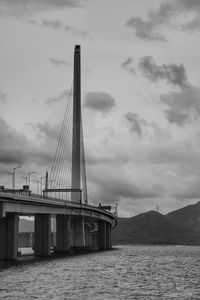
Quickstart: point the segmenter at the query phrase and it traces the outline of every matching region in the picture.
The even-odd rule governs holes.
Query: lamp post
[[[26,177],[28,176],[21,176],[21,178],[24,178],[26,183],[27,186],[27,184],[28,178]]]
[[[10,188],[14,189],[14,180],[13,182],[14,173],[13,172],[9,172],[6,174],[12,175],[12,187]]]
[[[40,181],[38,180],[33,181],[37,183],[37,194],[39,194],[39,185]]]
[[[29,191],[30,189],[30,175],[35,173],[37,172],[32,171],[34,172],[29,172],[28,175],[28,179]]]
[[[40,177],[40,189],[41,189],[40,193],[42,196],[42,187],[43,181],[42,183],[43,179],[43,178],[45,178],[45,176],[41,176],[43,177]]]
[[[15,174],[17,169],[21,168],[21,166],[18,166],[13,168],[13,172],[9,172],[7,173],[12,175],[12,189],[15,189]]]
[[[13,189],[15,189],[15,173],[17,169],[21,168],[21,166],[19,166],[14,168],[13,169],[13,175],[14,173],[13,178]]]

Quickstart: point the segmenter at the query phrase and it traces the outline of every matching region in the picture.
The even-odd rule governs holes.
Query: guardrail
[[[13,195],[34,198],[46,200],[55,201],[59,204],[64,205],[68,205],[66,204],[73,205],[81,205],[81,207],[85,208],[89,208],[100,209],[106,211],[108,214],[113,215],[116,217],[117,217],[117,213],[116,206],[112,213],[111,211],[103,208],[105,207],[100,205],[98,206],[94,206],[86,203],[82,203],[81,197],[79,203],[65,199],[64,199],[53,197],[48,196],[44,194],[37,194],[33,193],[29,190],[19,189],[14,189],[16,190],[3,188],[0,187],[0,193],[2,193],[8,195]],[[114,208],[114,206],[111,207]],[[67,191],[70,192],[72,191]]]

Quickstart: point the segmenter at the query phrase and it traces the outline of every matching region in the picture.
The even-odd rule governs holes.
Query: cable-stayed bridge
[[[81,55],[80,46],[76,45],[74,52],[74,75],[72,88],[68,96],[68,100],[56,151],[54,157],[50,174],[46,173],[45,184],[45,188],[42,195],[34,194],[28,189],[17,190],[1,187],[0,192],[0,260],[13,260],[17,259],[18,247],[18,228],[19,216],[34,216],[34,256],[50,256],[52,251],[51,242],[51,220],[52,216],[56,217],[56,244],[53,251],[58,252],[94,251],[108,249],[112,248],[111,237],[111,232],[117,223],[116,213],[111,213],[108,206],[93,206],[88,203],[87,184],[85,161],[83,131],[81,111]]]

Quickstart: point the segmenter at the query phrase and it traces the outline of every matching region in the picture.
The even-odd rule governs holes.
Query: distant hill
[[[112,240],[114,245],[125,244],[161,244],[174,245],[178,244],[189,245],[200,245],[200,201],[194,205],[190,205],[185,207],[178,210],[173,211],[165,215],[155,211],[151,211],[144,213],[138,215],[130,218],[119,218],[117,227],[113,230],[112,235]],[[19,232],[34,232],[34,222],[29,220],[24,219],[20,219],[19,226]],[[53,227],[55,232],[55,221]]]
[[[34,221],[21,218],[20,217],[19,224],[19,232],[34,232]],[[51,224],[52,224],[53,229],[51,230],[55,232],[56,230],[55,220],[53,220]]]
[[[200,201],[194,205],[190,205],[181,209],[174,211],[166,215],[164,215],[155,211],[150,211],[146,213],[140,214],[134,217],[128,218],[119,218],[117,227],[113,232],[112,236],[113,244],[173,244],[196,245],[200,245]]]

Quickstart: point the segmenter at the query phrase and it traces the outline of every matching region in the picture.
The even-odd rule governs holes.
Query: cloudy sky
[[[200,67],[199,63],[200,39],[200,0],[194,0],[122,0],[4,0],[0,0],[0,129],[0,185],[11,186],[11,175],[6,174],[16,166],[23,166],[17,171],[16,184],[18,188],[25,182],[21,176],[26,176],[27,172],[36,171],[32,179],[36,180],[50,169],[66,104],[68,92],[71,88],[73,75],[73,52],[75,44],[80,44],[82,53],[82,103],[89,196],[91,203],[118,203],[120,216],[131,216],[158,207],[162,214],[200,200]],[[36,184],[32,184],[32,190],[36,192]]]

